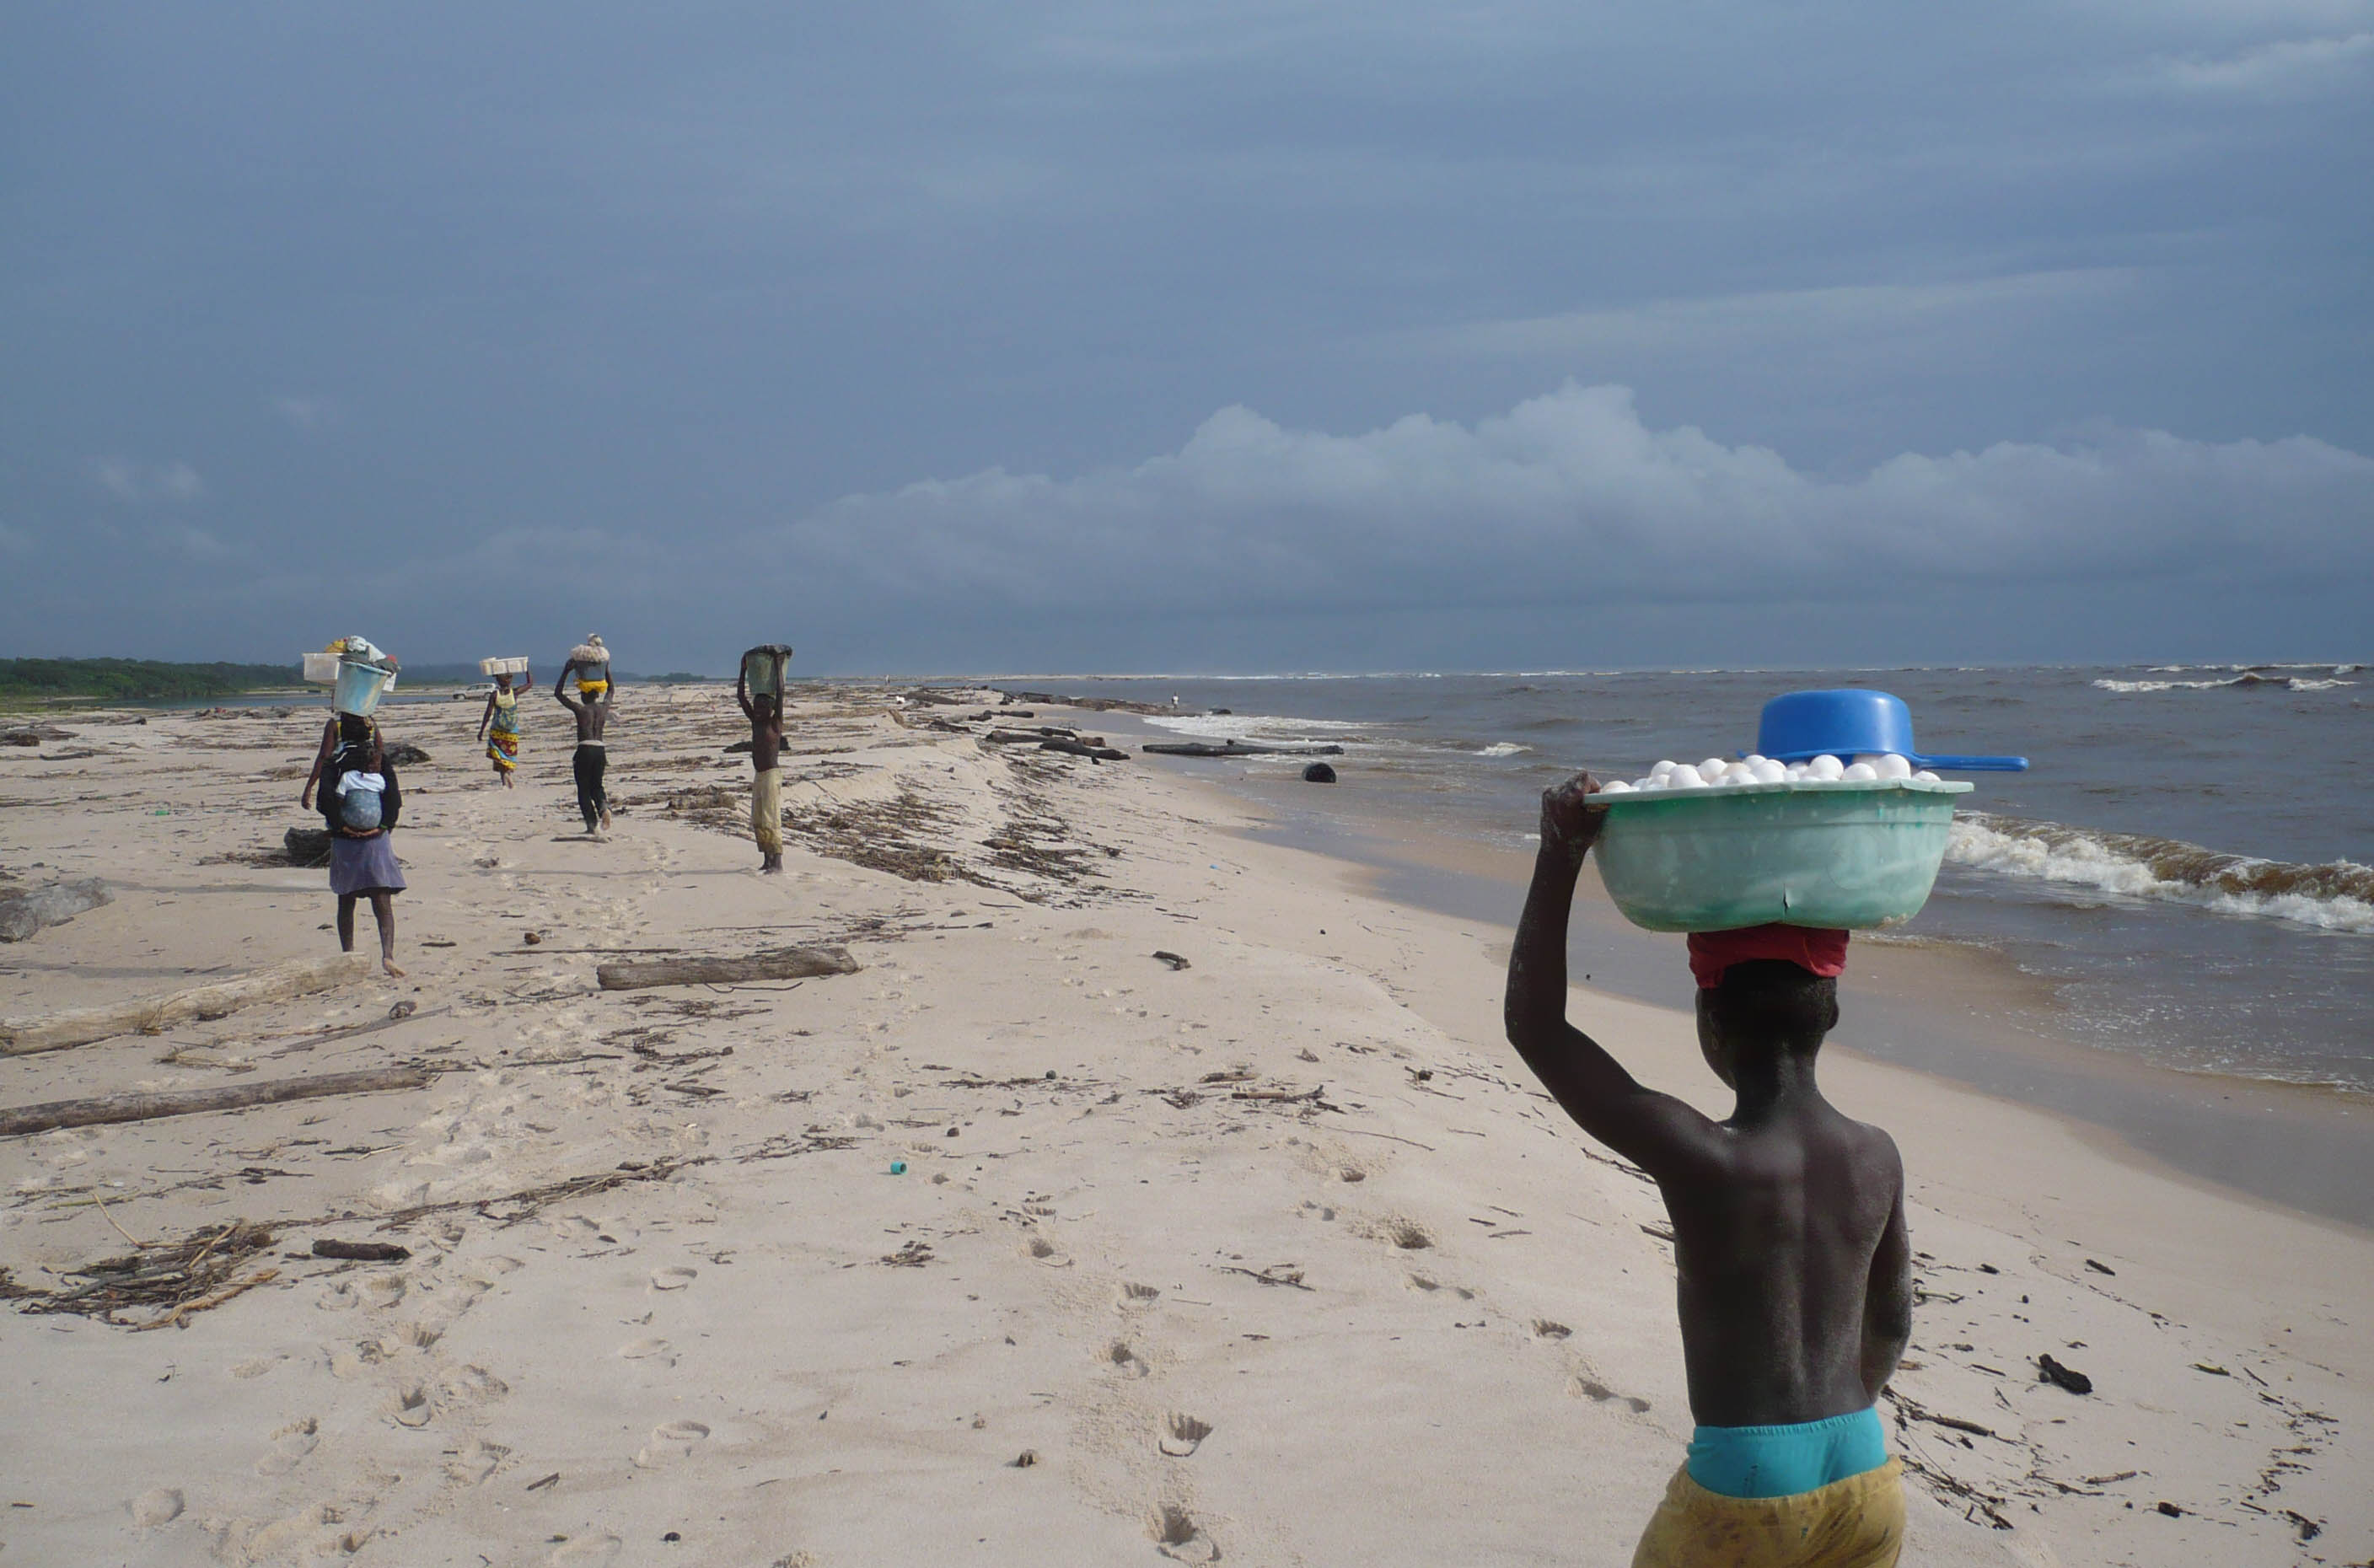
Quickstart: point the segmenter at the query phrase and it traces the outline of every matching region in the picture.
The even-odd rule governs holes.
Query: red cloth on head
[[[1741,929],[1709,933],[1690,933],[1687,938],[1690,966],[1700,988],[1715,988],[1729,966],[1741,961],[1776,959],[1792,962],[1820,977],[1835,977],[1843,972],[1849,937],[1847,931],[1772,924]]]

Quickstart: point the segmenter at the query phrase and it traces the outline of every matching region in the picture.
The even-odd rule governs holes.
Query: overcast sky
[[[791,641],[807,671],[1374,669],[2368,656],[2374,574],[2374,0],[2008,0],[1991,6],[1169,1],[993,5],[134,5],[16,0],[0,12],[0,653],[283,659],[352,630],[415,662],[562,650],[598,628],[629,670],[724,669],[747,643]]]

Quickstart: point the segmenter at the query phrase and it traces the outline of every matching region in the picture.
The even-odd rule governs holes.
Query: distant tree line
[[[255,689],[293,687],[301,683],[301,667],[299,664],[178,663],[115,658],[67,659],[0,658],[0,698],[89,697],[122,700],[193,698],[227,695]]]

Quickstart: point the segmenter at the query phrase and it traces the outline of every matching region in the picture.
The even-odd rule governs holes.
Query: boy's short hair
[[[1728,1036],[1772,1038],[1797,1049],[1818,1044],[1838,1020],[1836,978],[1816,975],[1795,963],[1781,960],[1757,959],[1731,963],[1717,984],[1700,992],[1703,1002]]]

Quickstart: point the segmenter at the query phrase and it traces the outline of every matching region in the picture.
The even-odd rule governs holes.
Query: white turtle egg
[[[1667,788],[1688,789],[1706,787],[1706,781],[1697,770],[1686,768],[1677,768],[1666,777]]]
[[[1617,779],[1602,784],[1596,794],[1617,794],[1633,793],[1635,785]]]
[[[1662,778],[1675,772],[1679,765],[1671,760],[1660,760],[1651,767],[1651,777]]]
[[[1745,764],[1751,768],[1755,767],[1768,760],[1760,754],[1755,753],[1750,753],[1743,759]]]
[[[1877,771],[1870,764],[1859,761],[1845,768],[1841,775],[1844,780],[1859,782],[1876,781],[1879,777]]]
[[[1727,767],[1722,776],[1721,783],[1727,786],[1733,786],[1752,784],[1758,782],[1756,771],[1743,761]]]
[[[1710,784],[1720,782],[1728,764],[1720,758],[1710,758],[1698,765],[1697,771],[1702,782]]]
[[[1910,776],[1920,782],[1933,783],[1942,782],[1938,774],[1929,770],[1921,770]]]
[[[1908,760],[1901,755],[1890,753],[1880,757],[1874,765],[1878,777],[1887,780],[1902,780],[1911,778],[1913,771]]]
[[[1759,758],[1753,762],[1752,767],[1756,782],[1759,784],[1780,784],[1787,781],[1790,773],[1783,764],[1771,760]]]
[[[1801,762],[1793,762],[1785,765],[1783,769],[1784,779],[1788,782],[1797,782],[1808,777],[1806,765]]]
[[[1811,760],[1806,765],[1806,776],[1819,781],[1836,781],[1842,777],[1845,768],[1838,757],[1828,754],[1821,754]]]

